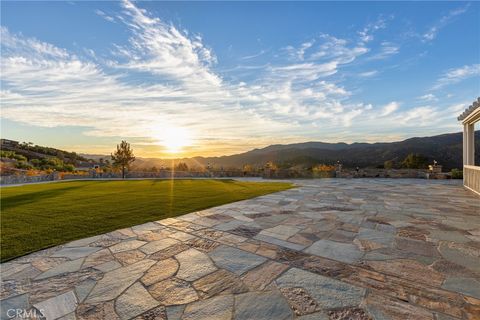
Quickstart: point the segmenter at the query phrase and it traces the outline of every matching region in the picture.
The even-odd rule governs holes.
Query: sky
[[[340,142],[385,142],[462,131],[456,117],[480,95],[480,3],[473,2],[135,2],[127,0],[121,2],[109,1],[30,2],[1,1],[1,137],[90,154],[109,154],[122,139],[130,142],[137,156],[148,157],[214,156],[238,153],[269,145],[309,141]]]

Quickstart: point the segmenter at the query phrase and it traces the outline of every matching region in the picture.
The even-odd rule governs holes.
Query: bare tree
[[[134,157],[133,151],[130,147],[130,144],[125,141],[122,141],[121,144],[117,145],[117,149],[116,150],[111,156],[113,164],[122,168],[122,179],[126,178],[125,177],[125,169],[129,168],[130,164],[135,160],[135,155]]]

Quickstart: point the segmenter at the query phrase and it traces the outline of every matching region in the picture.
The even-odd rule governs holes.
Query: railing
[[[480,195],[480,166],[464,165],[464,186],[474,192]]]

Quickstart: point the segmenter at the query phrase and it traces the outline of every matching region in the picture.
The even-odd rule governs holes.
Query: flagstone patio
[[[119,230],[28,255],[1,265],[2,277],[1,304],[2,320],[15,313],[9,309],[23,310],[50,319],[293,319],[436,319],[480,319],[480,200],[457,184],[449,182],[420,180],[344,179],[296,181],[298,188],[185,215]]]

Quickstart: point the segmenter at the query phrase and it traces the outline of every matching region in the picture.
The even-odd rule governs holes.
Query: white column
[[[464,124],[463,127],[463,165],[468,165],[468,124]]]
[[[467,127],[467,165],[475,165],[474,154],[475,149],[474,138],[474,124],[468,124]]]

